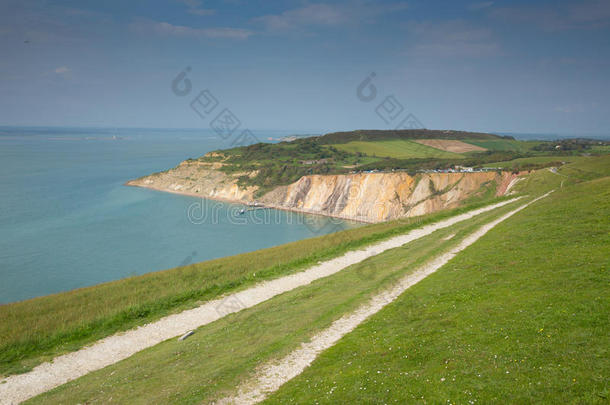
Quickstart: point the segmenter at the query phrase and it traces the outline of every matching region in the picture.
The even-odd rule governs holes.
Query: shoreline
[[[340,215],[323,213],[318,211],[312,211],[295,208],[291,208],[269,204],[258,203],[257,208],[265,208],[291,212],[311,215],[338,219],[366,224],[373,224],[385,221],[372,221],[364,219],[359,219]],[[143,188],[168,193],[205,199],[213,201],[217,201],[231,204],[248,205],[248,201],[225,199],[227,198],[206,196],[195,193],[183,191],[170,190],[158,187],[140,184],[129,184],[136,180],[130,180],[122,184],[125,186]]]

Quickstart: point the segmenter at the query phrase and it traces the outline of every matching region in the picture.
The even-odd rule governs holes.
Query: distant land
[[[190,158],[174,168],[127,182],[127,185],[244,204],[253,207],[267,207],[323,215],[367,222],[376,222],[431,213],[443,209],[457,207],[464,203],[504,195],[529,171],[560,165],[586,155],[606,154],[610,149],[610,142],[593,139],[564,139],[553,141],[519,141],[514,136],[465,131],[416,129],[412,130],[360,130],[330,133],[319,136],[289,136],[279,143],[260,143],[223,150],[212,151],[198,158]]]

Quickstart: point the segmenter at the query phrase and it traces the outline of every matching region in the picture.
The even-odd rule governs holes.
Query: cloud
[[[476,11],[489,8],[489,7],[493,6],[494,2],[492,1],[482,1],[484,2],[479,2],[470,4],[468,7],[471,10]]]
[[[207,28],[195,28],[187,26],[174,25],[166,22],[158,22],[150,20],[139,20],[130,24],[131,29],[142,34],[154,34],[162,36],[190,37],[195,38],[221,38],[241,40],[246,39],[253,34],[250,30],[238,28],[221,27]]]
[[[62,66],[57,68],[53,71],[57,74],[65,74],[70,72],[71,71],[68,67],[64,66]]]
[[[493,37],[491,30],[483,27],[473,26],[462,20],[449,20],[451,21],[431,22],[413,22],[408,25],[408,29],[410,36],[410,51],[418,56],[455,57],[465,56],[469,57],[485,56],[499,52],[499,47]]]
[[[191,14],[202,16],[212,15],[215,14],[215,10],[211,9],[193,8],[195,9],[190,9],[187,11]]]
[[[606,27],[610,25],[610,2],[603,0],[591,0],[587,1],[563,4],[554,8],[531,6],[497,8],[490,15],[507,23],[516,23],[538,27],[545,31],[552,32],[565,30],[584,29],[593,29]]]
[[[574,22],[581,23],[590,23],[599,24],[605,26],[610,23],[610,2],[599,0],[597,1],[593,1],[571,4],[569,16]]]
[[[574,114],[585,113],[598,107],[598,104],[595,102],[578,102],[565,105],[559,105],[554,107],[554,111],[566,114]]]
[[[198,0],[177,0],[181,3],[185,4],[188,8],[188,13],[196,15],[203,16],[211,15],[215,14],[215,10],[211,9],[201,8],[202,2]]]
[[[285,11],[279,14],[267,15],[255,18],[254,21],[263,24],[269,31],[295,30],[307,27],[325,26],[332,27],[350,23],[365,23],[369,22],[377,16],[391,12],[403,10],[407,7],[406,3],[401,2],[382,5],[358,1],[353,3],[345,4],[331,4],[321,3],[309,4],[303,7],[293,9]]]
[[[25,40],[37,44],[72,44],[86,42],[94,36],[99,37],[99,28],[106,29],[113,28],[113,22],[109,15],[104,13],[56,5],[51,5],[34,1],[27,1],[23,0],[18,2],[7,2],[0,4],[0,25],[4,31],[0,38],[0,42],[8,41],[13,42],[17,41],[21,43]]]
[[[294,28],[306,25],[337,25],[343,23],[346,17],[337,7],[325,4],[313,4],[300,8],[286,11],[277,15],[269,15],[256,18],[255,20],[263,23],[269,30],[282,30]]]

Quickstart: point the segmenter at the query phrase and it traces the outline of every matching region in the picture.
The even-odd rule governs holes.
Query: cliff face
[[[461,201],[483,191],[483,187],[492,187],[494,192],[509,174],[498,174],[494,172],[480,173],[441,173],[419,174],[413,177],[400,172],[398,173],[368,173],[344,175],[323,175],[305,176],[298,181],[288,186],[280,187],[265,195],[261,200],[265,205],[314,213],[318,213],[370,222],[377,222],[391,219],[421,215],[447,208],[457,207]]]
[[[125,185],[149,188],[163,191],[214,199],[239,202],[253,201],[253,195],[257,187],[240,188],[237,184],[237,177],[249,173],[240,173],[230,176],[216,169],[221,168],[221,163],[210,164],[206,163],[184,161],[179,166],[165,172],[157,173],[127,182]]]
[[[259,199],[258,202],[270,207],[327,215],[368,222],[377,222],[391,219],[421,215],[444,209],[457,207],[464,200],[490,190],[498,195],[504,194],[513,177],[508,173],[498,174],[494,172],[476,173],[429,173],[412,176],[402,172],[392,173],[365,173],[342,175],[318,175],[304,176],[294,183],[287,186],[279,186]],[[254,201],[255,186],[244,188],[237,186],[237,177],[244,175],[251,175],[255,173],[237,173],[230,176],[218,171],[220,163],[184,162],[176,168],[128,182],[127,185],[151,188],[158,190],[222,200],[245,203]]]

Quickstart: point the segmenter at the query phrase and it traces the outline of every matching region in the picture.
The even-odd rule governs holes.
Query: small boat
[[[245,209],[242,208],[239,212],[240,215],[246,214],[244,213],[246,212]]]

